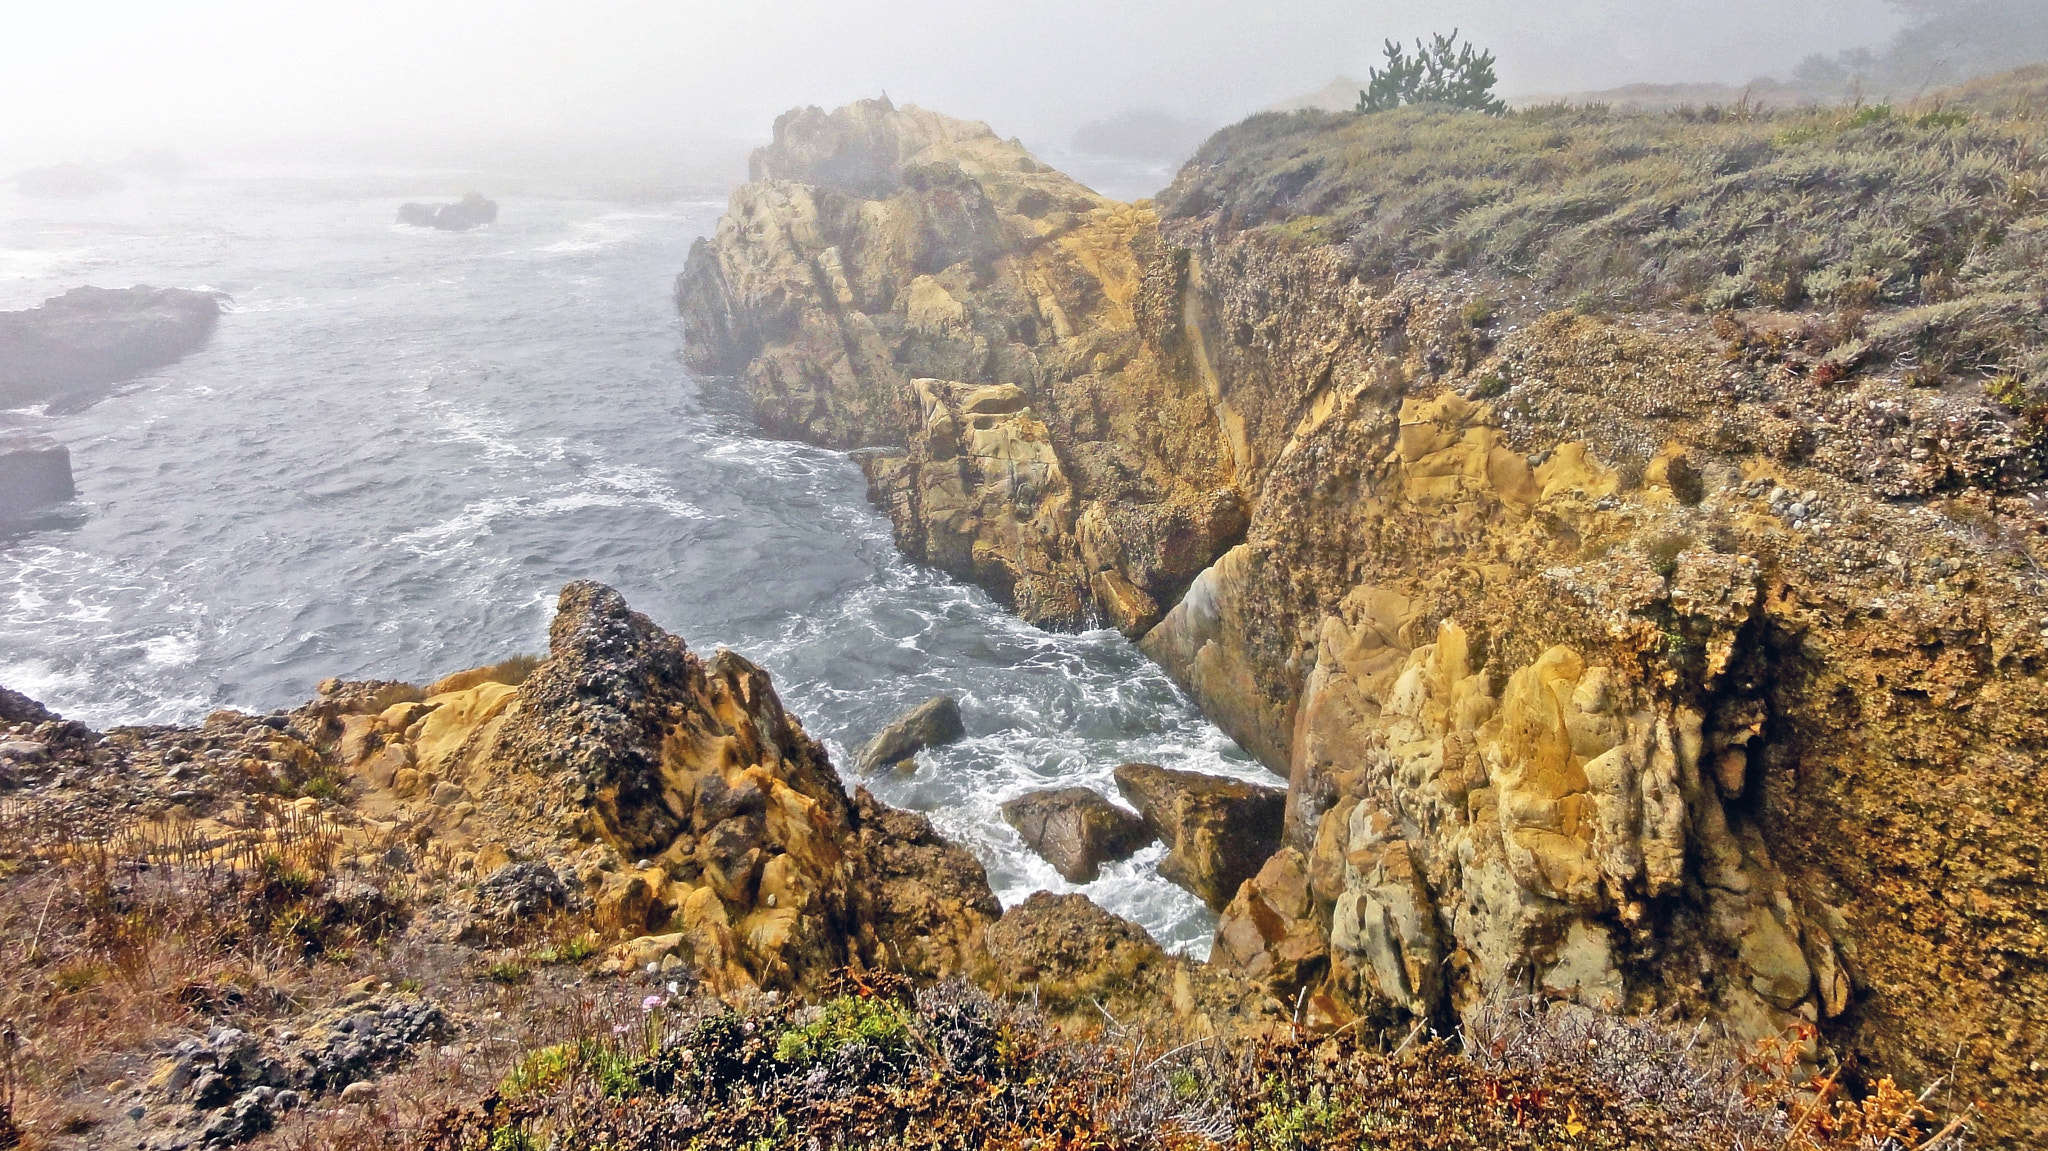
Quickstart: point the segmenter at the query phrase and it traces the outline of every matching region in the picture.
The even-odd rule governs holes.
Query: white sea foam
[[[216,354],[190,357],[147,386],[53,422],[74,449],[86,518],[0,544],[0,679],[90,723],[193,722],[226,703],[257,711],[298,703],[327,675],[416,678],[537,648],[562,581],[604,577],[700,651],[718,637],[769,670],[788,707],[840,762],[898,711],[941,691],[961,698],[970,738],[920,756],[918,771],[866,780],[883,800],[921,811],[981,859],[1006,905],[1039,889],[1080,890],[1174,946],[1205,953],[1215,916],[1156,873],[1157,845],[1077,889],[1026,850],[1000,816],[1000,802],[1032,788],[1081,784],[1115,798],[1113,767],[1131,759],[1274,782],[1201,718],[1162,673],[1115,633],[1049,634],[1021,621],[980,591],[902,560],[843,454],[759,438],[679,398],[670,285],[686,239],[711,230],[718,204],[673,204],[649,211],[556,201],[507,202],[497,230],[465,239],[390,225],[392,186],[426,187],[444,177],[308,171],[266,174],[300,183],[237,184],[229,172],[167,208],[133,203],[137,224],[67,235],[46,253],[42,236],[0,225],[0,291],[34,303],[105,267],[156,282],[242,285]],[[379,185],[364,194],[325,191],[327,178]]]

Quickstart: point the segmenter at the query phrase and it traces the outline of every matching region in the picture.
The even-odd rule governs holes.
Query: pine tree
[[[1477,50],[1471,43],[1459,44],[1457,29],[1448,35],[1435,34],[1427,45],[1418,38],[1412,57],[1397,41],[1385,41],[1386,68],[1371,69],[1368,87],[1360,93],[1358,111],[1365,113],[1389,110],[1405,104],[1436,104],[1499,115],[1508,110],[1505,102],[1492,94],[1497,80],[1494,54]]]

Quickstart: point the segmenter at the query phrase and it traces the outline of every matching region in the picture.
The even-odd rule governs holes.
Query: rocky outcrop
[[[0,522],[19,520],[39,510],[71,499],[76,495],[68,449],[48,436],[0,437]]]
[[[952,743],[965,735],[965,728],[957,702],[950,697],[937,695],[898,717],[871,739],[858,757],[858,769],[863,776],[887,766],[898,766],[908,763],[919,751]]]
[[[1029,792],[1004,802],[1001,808],[1005,821],[1017,832],[1029,849],[1047,861],[1069,882],[1086,884],[1098,879],[1100,864],[1126,859],[1158,836],[1144,819],[1119,808],[1091,789],[1077,787]]]
[[[129,1113],[132,1118],[148,1117],[157,1133],[137,1122],[133,1125],[146,1136],[133,1144],[154,1151],[226,1148],[241,1144],[273,1128],[282,1117],[325,1095],[353,1103],[376,1098],[371,1078],[448,1034],[448,1018],[436,1004],[411,996],[376,997],[360,993],[354,1002],[318,1014],[279,1042],[226,1025],[214,1026],[205,1036],[182,1039],[134,1096],[146,1102]]]
[[[1986,397],[1856,375],[1804,348],[1825,318],[1767,311],[1712,320],[1678,311],[1622,317],[1546,306],[1534,286],[1390,271],[1363,258],[1371,244],[1331,243],[1296,191],[1333,171],[1319,155],[1257,171],[1234,138],[1210,145],[1158,208],[1090,198],[980,127],[869,102],[842,114],[789,117],[779,152],[692,257],[677,289],[694,367],[732,373],[770,431],[855,448],[906,552],[978,582],[1042,624],[1110,622],[1135,637],[1246,750],[1288,780],[1283,849],[1224,891],[1216,962],[1299,998],[1310,1021],[1418,1017],[1446,1024],[1503,987],[1523,986],[1599,1008],[1719,1021],[1739,1041],[1811,1035],[1803,1057],[1926,1085],[1953,1072],[2009,1146],[2048,1134],[2040,1020],[2048,1009],[2048,942],[2029,927],[2048,912],[2029,832],[2044,813],[2032,782],[2048,753],[2048,550],[2038,442]],[[887,154],[900,161],[844,181],[804,157]],[[1246,127],[1287,141],[1350,128],[1308,118]],[[1219,191],[1202,183],[1228,170],[1251,183]],[[1486,295],[1524,301],[1510,323]]]
[[[0,313],[0,407],[39,403],[105,386],[167,366],[204,344],[220,315],[220,296],[215,293],[141,286],[124,289],[76,288],[33,309]]]
[[[715,988],[811,988],[843,967],[878,966],[933,978],[980,971],[982,931],[1000,914],[978,861],[937,837],[926,820],[846,793],[824,751],[780,705],[767,674],[728,650],[703,660],[600,584],[576,583],[565,588],[550,634],[550,654],[514,685],[489,679],[426,698],[399,685],[328,685],[325,700],[312,708],[313,741],[375,791],[368,805],[482,859],[555,859],[575,877],[600,929],[620,939],[614,967],[685,968]]]
[[[989,947],[1000,983],[1007,988],[1033,991],[1042,1003],[1056,1007],[1085,1007],[1093,1000],[1154,980],[1168,962],[1163,949],[1140,927],[1106,912],[1084,896],[1036,892],[1008,914],[990,933]]]
[[[1202,385],[1181,379],[1137,333],[1140,310],[1172,301],[1141,298],[1140,253],[1158,249],[1157,218],[1149,208],[1109,202],[982,126],[872,99],[831,114],[809,109],[779,119],[775,143],[757,158],[756,181],[738,191],[716,237],[695,246],[677,285],[688,363],[699,372],[737,374],[758,420],[768,431],[841,448],[874,448],[859,457],[877,499],[890,506],[898,540],[909,553],[984,584],[1034,622],[1075,625],[1101,618],[1138,635],[1245,525],[1225,432]]]
[[[1162,876],[1194,893],[1213,909],[1221,910],[1279,844],[1286,793],[1232,779],[1138,763],[1120,765],[1114,772],[1117,787],[1170,849],[1158,868]]]
[[[406,203],[401,206],[397,214],[397,223],[449,231],[462,231],[495,222],[498,212],[498,204],[476,192],[470,192],[457,202],[449,204]]]

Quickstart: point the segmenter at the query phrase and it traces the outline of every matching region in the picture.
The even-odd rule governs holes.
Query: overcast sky
[[[1064,143],[1078,123],[1127,109],[1152,107],[1220,124],[1344,74],[1362,76],[1383,39],[1458,27],[1499,54],[1503,90],[1512,95],[1655,81],[1741,80],[1787,70],[1806,54],[1883,42],[1899,22],[1881,0],[1300,0],[1033,0],[1026,2],[819,0],[156,0],[8,0],[0,46],[0,154],[105,155],[136,146],[168,146],[203,156],[229,146],[342,139],[406,142],[488,139],[689,139],[763,136],[774,114],[796,104],[834,105],[885,90],[895,99],[978,119],[1042,145]]]

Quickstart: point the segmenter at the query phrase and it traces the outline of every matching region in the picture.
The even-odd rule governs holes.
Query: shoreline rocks
[[[0,437],[0,524],[17,521],[45,508],[71,500],[76,494],[68,448],[47,436]]]
[[[965,735],[965,729],[957,701],[947,696],[936,696],[899,716],[869,741],[857,758],[857,771],[865,777],[884,767],[907,765],[918,752],[957,741]]]
[[[220,316],[222,298],[218,293],[138,286],[124,289],[77,287],[32,309],[0,313],[0,406],[17,406],[70,398],[170,365],[204,344]]]
[[[1212,910],[1221,911],[1230,903],[1245,880],[1250,879],[1279,846],[1287,793],[1231,779],[1133,762],[1116,768],[1115,777],[1119,789],[1170,848],[1159,868],[1160,874],[1203,900]]]
[[[1125,860],[1158,836],[1143,818],[1125,811],[1090,789],[1075,787],[1029,792],[1001,804],[1003,818],[1020,836],[1028,848],[1052,865],[1067,881],[1084,885],[1098,879],[1100,864]]]

